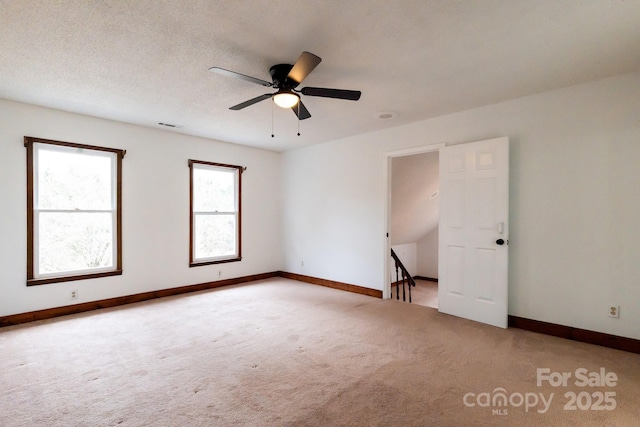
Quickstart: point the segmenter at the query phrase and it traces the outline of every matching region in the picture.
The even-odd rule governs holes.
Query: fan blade
[[[272,97],[272,94],[264,94],[257,97],[236,105],[229,108],[231,110],[240,110],[256,103]]]
[[[215,73],[223,75],[230,77],[236,78],[268,87],[272,87],[273,83],[269,82],[256,78],[242,74],[217,67],[213,67],[208,70]]]
[[[361,93],[360,91],[346,90],[336,89],[322,88],[310,87],[306,87],[301,89],[301,93],[305,95],[312,96],[333,98],[356,101],[360,99]]]
[[[294,81],[299,85],[317,65],[321,62],[321,58],[311,53],[304,51],[299,57],[287,76],[288,79]]]
[[[295,113],[299,120],[302,120],[307,119],[311,117],[311,115],[307,109],[302,102],[303,101],[299,101],[295,106],[291,107],[292,111]]]

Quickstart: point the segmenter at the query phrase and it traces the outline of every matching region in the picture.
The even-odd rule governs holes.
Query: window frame
[[[122,163],[126,150],[116,149],[90,145],[24,136],[24,143],[27,153],[26,157],[27,181],[27,286],[40,285],[113,276],[122,274]],[[115,252],[113,260],[113,266],[106,270],[95,271],[83,270],[73,270],[66,272],[48,274],[41,276],[35,270],[35,256],[38,256],[37,250],[35,214],[36,204],[35,199],[37,192],[35,177],[36,169],[35,161],[34,144],[39,144],[83,150],[90,150],[115,154],[115,176],[111,176],[115,183],[115,223],[113,228],[115,235]]]
[[[221,163],[211,162],[189,159],[188,163],[190,171],[189,174],[190,181],[189,196],[190,209],[189,244],[189,267],[193,267],[233,262],[237,262],[242,260],[242,174],[246,169],[246,167]],[[232,170],[236,176],[235,200],[236,210],[235,214],[236,218],[236,246],[237,250],[235,254],[224,256],[205,258],[195,258],[195,222],[196,212],[194,212],[194,181],[193,177],[195,165],[209,167],[213,169],[227,169]]]

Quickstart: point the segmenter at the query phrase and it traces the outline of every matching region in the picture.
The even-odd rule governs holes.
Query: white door
[[[441,312],[500,327],[507,328],[508,284],[508,198],[509,140],[506,137],[445,147],[440,150],[440,202],[438,283],[438,307]]]

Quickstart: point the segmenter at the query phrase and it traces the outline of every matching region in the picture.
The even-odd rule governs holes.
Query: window
[[[121,227],[121,163],[126,151],[79,144],[25,137],[25,146],[27,150],[27,218],[28,225],[27,260],[27,285],[36,285],[122,274]]]
[[[241,261],[241,174],[245,168],[238,166],[189,160],[190,174],[190,208],[191,212],[190,225],[190,266],[195,266],[226,262]]]

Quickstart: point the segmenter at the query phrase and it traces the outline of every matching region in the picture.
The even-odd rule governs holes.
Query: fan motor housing
[[[269,71],[273,81],[275,88],[283,88],[290,89],[296,87],[299,83],[289,79],[287,77],[289,73],[293,66],[292,64],[278,64],[271,67]]]

